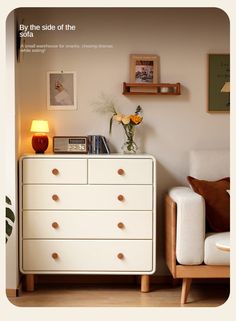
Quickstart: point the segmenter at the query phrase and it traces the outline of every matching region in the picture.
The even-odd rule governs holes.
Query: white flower
[[[117,113],[117,114],[113,116],[113,119],[117,121],[117,122],[121,122],[124,116],[123,114],[119,113]]]
[[[123,116],[121,120],[124,125],[125,125],[129,124],[130,120],[130,116],[124,116],[124,118]]]

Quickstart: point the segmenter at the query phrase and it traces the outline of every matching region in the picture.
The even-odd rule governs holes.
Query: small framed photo
[[[159,57],[156,55],[135,54],[131,54],[130,57],[130,82],[133,83],[141,83],[152,84],[159,83],[160,73],[159,61]]]
[[[230,111],[230,54],[209,54],[208,57],[208,113],[226,113]]]
[[[77,110],[76,93],[76,76],[75,72],[66,72],[63,71],[59,72],[47,72],[47,108],[50,110]]]

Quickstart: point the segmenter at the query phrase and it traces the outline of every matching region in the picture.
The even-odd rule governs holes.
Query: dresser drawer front
[[[102,271],[107,272],[112,271],[116,272],[129,271],[135,272],[136,271],[150,271],[153,269],[152,246],[152,241],[148,240],[136,241],[125,241],[121,240],[117,241],[110,241],[98,240],[94,241],[90,240],[83,241],[67,240],[23,240],[23,272],[34,271],[41,272],[54,271],[78,271],[83,272],[90,271],[97,272]],[[51,257],[53,254],[57,256],[56,258]],[[119,253],[122,257],[118,258]]]
[[[153,163],[151,159],[88,159],[88,180],[89,184],[152,184],[153,179],[152,175],[152,171]]]
[[[50,159],[23,159],[23,184],[87,184],[87,159],[55,159],[57,158]]]
[[[85,211],[87,212],[69,211],[25,211],[23,214],[23,239],[58,239],[62,238],[85,239],[152,239],[152,211],[117,211],[113,212],[109,211],[99,212]]]
[[[152,210],[152,185],[73,185],[23,185],[23,209],[26,210],[93,210]],[[120,196],[123,200],[119,200]],[[56,200],[52,199],[56,197]]]

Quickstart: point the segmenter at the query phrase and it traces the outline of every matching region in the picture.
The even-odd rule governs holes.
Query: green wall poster
[[[230,54],[209,54],[209,69],[208,92],[208,112],[230,112],[230,93],[221,91],[226,82],[230,82]]]

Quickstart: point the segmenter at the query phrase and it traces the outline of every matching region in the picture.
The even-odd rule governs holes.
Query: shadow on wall
[[[139,153],[145,153],[145,147],[147,144],[148,139],[150,139],[150,137],[154,137],[156,135],[155,128],[154,128],[147,123],[144,123],[140,125],[142,126],[138,126],[136,132],[136,140],[135,140],[139,148]]]

